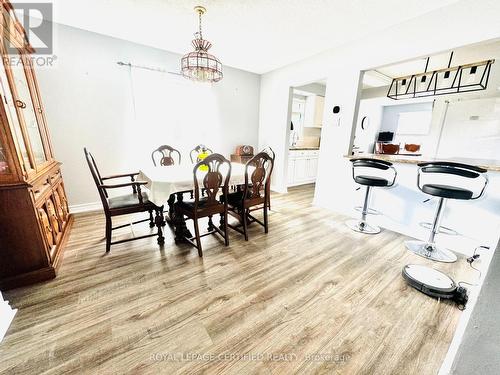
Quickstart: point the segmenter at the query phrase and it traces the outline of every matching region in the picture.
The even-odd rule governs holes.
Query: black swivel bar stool
[[[396,179],[397,173],[395,169],[390,162],[382,160],[366,158],[351,158],[353,178],[355,182],[366,187],[366,191],[364,203],[361,213],[361,219],[352,219],[347,221],[346,225],[353,230],[361,233],[372,234],[376,234],[380,232],[380,227],[373,225],[369,225],[366,220],[367,215],[371,213],[369,208],[368,208],[371,190],[372,187],[390,187],[394,185]]]
[[[451,263],[457,260],[456,255],[450,250],[439,247],[435,244],[435,236],[439,233],[440,223],[447,199],[468,200],[474,200],[479,198],[483,195],[488,183],[488,179],[486,174],[487,170],[479,167],[460,163],[448,162],[426,162],[418,164],[419,167],[417,181],[417,185],[420,190],[425,193],[439,198],[430,236],[427,241],[422,241],[414,240],[405,242],[406,248],[416,254],[425,258],[437,261]],[[464,183],[474,184],[481,187],[480,193],[476,193],[468,188],[464,187]],[[437,179],[447,177],[456,176],[453,180],[443,184]],[[476,179],[482,177],[482,183],[475,183]]]

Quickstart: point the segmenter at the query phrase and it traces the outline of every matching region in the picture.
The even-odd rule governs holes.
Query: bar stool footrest
[[[440,233],[447,235],[452,235],[454,236],[459,234],[456,230],[444,226],[440,226],[437,233],[439,234]],[[432,230],[432,223],[428,222],[420,222],[419,225],[424,228],[430,230]]]
[[[381,215],[382,213],[380,211],[370,208],[368,208],[367,213],[369,215]],[[354,209],[357,211],[362,213],[363,211],[363,207],[361,206],[356,206]]]

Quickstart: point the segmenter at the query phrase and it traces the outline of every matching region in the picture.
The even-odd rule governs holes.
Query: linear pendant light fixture
[[[201,19],[202,15],[206,13],[206,9],[201,6],[197,6],[193,9],[197,12],[199,20],[199,31],[195,35],[195,39],[191,41],[195,51],[188,53],[181,58],[181,74],[188,79],[201,82],[218,82],[223,78],[222,65],[220,61],[214,56],[208,53],[208,51],[212,45],[209,41],[203,39]]]
[[[430,57],[427,58],[424,72],[420,73],[393,79],[388,91],[387,97],[395,100],[461,93],[484,90],[487,88],[491,67],[495,60],[486,60],[464,65],[451,67],[453,52],[451,54],[447,68],[427,72]]]

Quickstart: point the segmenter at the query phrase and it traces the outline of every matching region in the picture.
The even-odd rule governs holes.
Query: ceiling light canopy
[[[495,60],[488,60],[452,67],[451,63],[453,56],[453,51],[450,56],[448,67],[441,69],[428,72],[427,69],[429,62],[429,58],[427,58],[426,66],[424,72],[403,77],[393,79],[388,92],[387,97],[395,100],[460,93],[484,90],[487,88],[491,67]]]
[[[199,31],[195,35],[195,39],[191,42],[195,50],[196,51],[188,53],[181,58],[181,72],[184,77],[195,81],[204,82],[218,82],[223,78],[222,65],[220,61],[214,56],[208,53],[208,51],[212,45],[208,40],[203,39],[201,21],[202,15],[206,13],[206,9],[201,6],[197,6],[193,9],[198,13],[199,21]]]

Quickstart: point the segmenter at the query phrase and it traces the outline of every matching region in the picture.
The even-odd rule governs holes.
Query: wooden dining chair
[[[202,257],[202,252],[201,237],[216,233],[220,235],[224,238],[226,247],[229,243],[227,232],[227,217],[228,209],[227,200],[230,176],[231,174],[231,162],[221,155],[216,153],[208,156],[204,159],[196,164],[193,169],[194,187],[194,200],[190,201],[176,201],[175,206],[176,215],[183,215],[193,220],[195,232],[195,236],[190,238],[184,237],[182,238],[198,249],[199,256]],[[208,232],[200,234],[198,219],[208,216]],[[218,214],[221,216],[222,230],[213,224],[212,216]],[[200,188],[199,181],[202,181],[202,187],[205,191],[206,197],[200,197]],[[221,203],[218,198],[219,194],[226,198]]]
[[[268,233],[268,207],[270,187],[270,176],[273,166],[273,159],[267,152],[260,152],[247,162],[245,166],[245,183],[239,191],[227,195],[228,213],[232,216],[238,219],[239,225],[227,225],[231,228],[244,235],[246,241],[248,241],[248,225],[253,222],[257,222],[264,227],[266,233]],[[250,213],[258,210],[263,210],[264,223],[255,217]],[[225,198],[221,197],[222,202]]]
[[[157,206],[148,200],[147,193],[142,191],[141,188],[147,182],[134,180],[139,173],[129,173],[102,177],[92,154],[84,147],[84,153],[92,176],[97,188],[103,207],[106,219],[106,228],[105,232],[106,240],[106,252],[108,254],[112,245],[154,236],[159,236],[157,241],[159,245],[165,244],[162,230],[164,224],[163,215],[163,206]],[[124,227],[131,225],[129,224],[121,225],[116,227],[112,227],[112,217],[130,214],[141,212],[149,212],[149,218],[133,222],[132,224],[136,224],[147,221],[152,229],[156,225],[158,229],[157,233],[130,238],[112,242],[112,231]],[[108,190],[121,188],[132,187],[132,193],[127,194],[114,197],[109,197]],[[129,177],[131,182],[122,183],[106,184],[105,181],[117,179]],[[152,216],[155,211],[155,217]]]
[[[157,166],[157,159],[160,166],[164,166],[179,165],[181,162],[181,156],[180,152],[176,149],[168,145],[162,145],[156,149],[152,152],[151,156],[154,166]],[[176,162],[172,154],[177,154],[177,162]]]
[[[181,156],[180,152],[176,149],[168,145],[162,145],[156,149],[152,152],[151,156],[154,166],[157,166],[157,158],[159,166],[164,166],[166,167],[176,165],[180,165],[181,161]],[[173,205],[175,201],[175,195],[171,194],[167,202],[168,206],[168,216],[167,220],[170,224],[173,213]],[[189,190],[176,193],[179,194],[189,193],[192,200],[193,197],[193,192]],[[175,153],[177,156],[177,163],[174,157]]]
[[[209,148],[203,144],[200,144],[190,151],[190,158],[192,163],[194,164],[198,162],[198,157],[201,153],[205,153],[208,152],[209,154],[213,154],[213,151]]]
[[[267,196],[268,200],[268,209],[271,210],[271,192],[270,194],[271,179],[274,166],[275,158],[275,153],[273,149],[269,146],[268,146],[261,151],[264,152],[268,154],[271,157],[272,161],[272,165],[269,174],[268,192]]]

